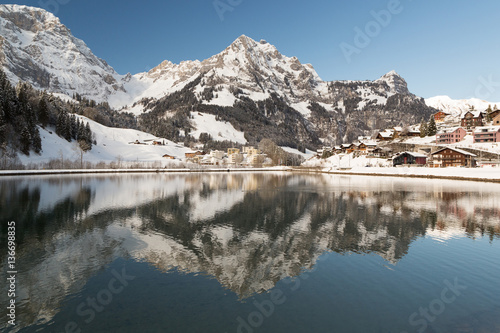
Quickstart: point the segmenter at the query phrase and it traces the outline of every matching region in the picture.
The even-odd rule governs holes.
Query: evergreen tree
[[[87,121],[84,133],[85,139],[88,144],[92,145],[93,140],[92,135],[93,137],[90,127],[89,123]]]
[[[85,128],[82,122],[78,119],[77,124],[77,140],[83,140],[84,138],[84,134]]]
[[[78,127],[77,120],[75,115],[72,115],[70,118],[70,135],[71,139],[73,139],[77,140],[78,132]]]
[[[63,111],[59,111],[56,122],[56,134],[61,137],[63,137],[65,119],[64,118],[64,113]]]
[[[492,117],[491,114],[493,111],[490,104],[489,106],[488,104],[488,108],[486,110],[486,122],[490,122],[492,121]]]
[[[437,131],[437,127],[433,116],[431,114],[431,116],[427,125],[427,136],[432,136],[436,135]]]
[[[43,93],[43,94],[40,99],[38,106],[38,119],[41,125],[41,126],[45,128],[48,124],[49,120],[49,111],[46,99],[46,93]]]
[[[32,146],[34,151],[38,154],[41,152],[42,146],[42,142],[38,128],[36,128],[32,139]]]
[[[427,124],[423,119],[420,125],[420,137],[423,138],[427,135]]]
[[[69,142],[71,142],[72,138],[71,132],[72,124],[71,126],[72,120],[71,122],[71,117],[66,112],[65,117],[64,130],[64,138]]]
[[[29,155],[30,148],[31,144],[31,135],[26,125],[21,132],[20,141],[20,145],[21,145],[20,149],[23,154],[28,155]]]

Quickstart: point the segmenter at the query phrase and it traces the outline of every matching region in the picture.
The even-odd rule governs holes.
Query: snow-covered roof
[[[378,134],[384,138],[391,138],[393,136],[393,132],[385,131],[381,132],[378,132],[380,133]]]
[[[449,128],[445,128],[443,129],[439,132],[436,134],[439,134],[452,133],[460,129],[464,129],[461,127],[453,127]]]
[[[474,131],[474,133],[487,132],[496,132],[500,131],[500,127],[498,126],[484,126],[482,127],[476,127]]]
[[[410,152],[407,151],[403,152],[399,154],[398,155],[393,157],[393,159],[394,159],[401,155],[406,154],[410,155],[416,158],[427,158],[428,156],[424,154],[414,152]]]
[[[446,147],[448,148],[443,148],[431,154],[432,155],[434,155],[444,150],[449,149],[453,151],[457,152],[461,154],[473,157],[474,157],[478,156],[474,154],[464,150],[456,148]]]
[[[474,118],[478,118],[478,117],[482,116],[483,112],[479,111],[469,111],[465,113],[464,116],[464,118],[467,113],[471,113],[474,117]]]

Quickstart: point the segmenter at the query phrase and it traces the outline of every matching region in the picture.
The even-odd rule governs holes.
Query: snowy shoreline
[[[356,176],[400,177],[413,178],[438,179],[468,181],[493,182],[500,183],[500,168],[453,168],[400,167],[393,168],[379,167],[356,167],[349,170],[341,170],[333,168],[301,168],[279,167],[273,167],[271,168],[210,168],[188,169],[82,169],[60,170],[0,170],[0,177],[5,176],[63,175],[94,174],[115,174],[148,173],[199,173],[252,172],[274,172],[285,171],[301,173],[317,173],[341,175]]]
[[[355,167],[349,170],[344,170],[332,168],[309,168],[293,169],[292,171],[308,172],[341,175],[362,176],[397,177],[435,179],[470,181],[491,182],[500,183],[500,168],[462,168],[458,167],[440,168],[414,167]]]
[[[271,168],[210,168],[188,169],[160,169],[162,168],[154,169],[80,169],[58,170],[0,170],[0,177],[5,176],[22,176],[45,175],[67,175],[90,174],[107,174],[142,173],[212,173],[233,172],[231,173],[240,172],[267,172],[288,171],[292,170],[287,167],[273,167]]]

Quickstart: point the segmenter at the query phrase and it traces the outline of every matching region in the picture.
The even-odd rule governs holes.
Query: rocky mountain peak
[[[0,5],[0,17],[6,20],[8,23],[6,27],[12,30],[23,30],[35,33],[44,30],[52,29],[55,27],[63,28],[68,30],[65,26],[61,24],[59,19],[52,14],[44,10],[32,7],[17,5]]]
[[[117,91],[124,91],[123,86],[116,80],[121,77],[105,61],[95,56],[83,41],[73,36],[70,30],[63,25],[54,15],[42,9],[24,6],[12,5],[0,5],[0,64],[11,81],[15,82],[19,80],[29,82],[39,89],[45,89],[51,92],[62,93],[71,96],[75,93],[79,93],[96,100],[101,101],[106,100],[109,95]]]
[[[396,71],[392,70],[375,81],[376,82],[380,82],[378,83],[384,82],[388,85],[392,93],[408,94],[410,93],[408,89],[406,81],[399,75]]]

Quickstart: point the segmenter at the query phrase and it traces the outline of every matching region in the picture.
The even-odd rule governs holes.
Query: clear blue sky
[[[309,1],[287,0],[266,1],[260,0],[181,0],[174,1],[84,0],[36,0],[32,1],[14,1],[14,3],[46,8],[55,13],[76,37],[83,39],[96,55],[104,59],[121,74],[147,71],[166,59],[176,63],[184,60],[205,59],[223,50],[237,37],[244,34],[256,40],[264,39],[276,46],[286,56],[297,56],[302,63],[311,63],[324,80],[349,80],[374,79],[393,69],[405,78],[411,91],[425,98],[440,95],[448,95],[454,99],[478,97],[495,102],[500,101],[500,0],[469,1],[459,0],[313,0]],[[368,29],[370,36],[362,39],[356,31]],[[372,13],[391,13],[381,16],[378,24]],[[214,4],[222,8],[217,11]]]

